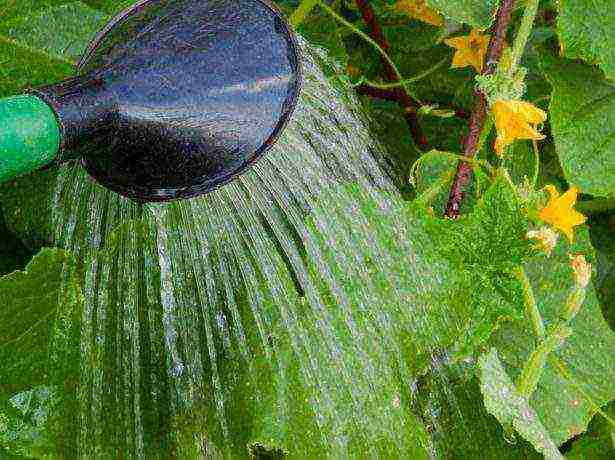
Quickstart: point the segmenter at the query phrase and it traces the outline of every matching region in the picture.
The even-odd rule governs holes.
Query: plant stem
[[[399,103],[399,95],[396,91],[388,89],[383,89],[372,86],[366,82],[363,82],[354,87],[356,92],[361,95],[364,95],[379,99],[386,100],[393,102]],[[440,109],[445,110],[449,110],[454,113],[455,116],[459,118],[466,119],[469,117],[469,113],[462,108],[457,108],[437,107]],[[428,105],[432,105],[432,103],[428,101],[424,101],[424,104]]]
[[[486,64],[483,70],[482,75],[491,75],[496,71],[505,43],[506,31],[511,19],[511,15],[516,0],[502,0],[496,16],[496,21],[493,27],[487,54]],[[487,102],[486,97],[478,88],[475,92],[476,102],[469,121],[469,132],[464,142],[463,153],[466,157],[471,158],[476,154],[479,139],[483,130],[487,116]],[[471,180],[471,167],[469,163],[460,160],[445,208],[445,217],[455,218],[459,216],[461,202],[465,194],[465,189]]]
[[[383,83],[385,84],[369,81],[368,79],[365,83],[373,87],[381,89],[389,89],[401,87],[407,84],[416,82],[428,76],[436,70],[441,67],[445,64],[449,62],[449,58],[446,57],[430,68],[419,74],[413,77],[407,78],[396,82],[390,83]]]
[[[382,89],[374,87],[363,82],[362,84],[355,86],[355,91],[361,95],[365,95],[376,98],[390,101],[395,102],[399,102],[398,93],[395,91],[386,89]]]
[[[534,21],[538,10],[539,0],[526,0],[526,4],[520,26],[514,41],[512,49],[511,63],[509,71],[510,75],[514,74],[525,50],[526,45],[533,27]]]
[[[375,16],[375,14],[368,0],[355,0],[364,21],[369,28],[371,37],[381,51],[381,60],[388,80],[392,82],[397,82],[402,80],[400,73],[386,53],[389,45]],[[420,126],[417,113],[418,107],[412,101],[408,90],[407,83],[399,88],[394,88],[398,95],[398,104],[404,108],[404,115],[412,137],[415,144],[420,150],[428,150],[428,142]],[[414,96],[412,97],[420,104],[421,102]]]
[[[524,266],[518,266],[514,271],[516,278],[521,282],[524,296],[524,306],[525,314],[530,323],[531,323],[534,334],[538,342],[542,341],[545,337],[545,329],[543,321],[534,296],[532,287],[523,267]]]
[[[549,354],[557,349],[572,333],[572,329],[564,325],[560,325],[552,330],[546,338],[538,344],[524,365],[521,373],[516,383],[519,394],[529,400],[535,390],[544,370]]]
[[[571,321],[581,308],[585,298],[586,289],[585,288],[575,284],[570,293],[567,299],[566,304],[561,316],[562,321],[567,323]]]
[[[532,189],[535,190],[537,186],[539,175],[540,165],[540,161],[538,145],[536,140],[533,140],[532,142],[534,157],[534,168],[532,180]]]
[[[393,78],[393,80],[401,81],[402,77],[396,66],[386,52],[388,45],[385,41],[374,39],[347,21],[324,2],[319,0],[319,5],[333,17],[338,21],[350,29],[355,33],[360,36],[374,47],[381,57]],[[375,28],[383,39],[384,40],[379,27]],[[407,91],[407,88],[404,84],[404,87]],[[373,20],[375,23],[375,16]]]

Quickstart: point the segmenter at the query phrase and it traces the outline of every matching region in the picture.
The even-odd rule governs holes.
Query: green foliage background
[[[531,144],[519,142],[499,166],[508,168],[513,185],[499,174],[495,179],[481,176],[459,222],[436,217],[446,197],[448,182],[437,188],[429,207],[420,199],[456,164],[450,158],[430,152],[419,165],[416,187],[409,186],[411,166],[421,154],[412,142],[398,104],[361,96],[362,109],[369,115],[371,133],[386,147],[389,172],[408,201],[393,204],[415,234],[426,266],[446,267],[442,290],[431,293],[436,308],[425,317],[440,327],[437,336],[405,335],[401,317],[398,340],[419,387],[419,398],[392,419],[407,428],[407,449],[415,459],[427,454],[428,443],[441,458],[529,458],[538,452],[557,459],[557,446],[571,458],[613,458],[613,425],[595,412],[601,407],[612,419],[615,388],[615,219],[611,211],[615,197],[615,92],[613,42],[615,11],[606,1],[571,0],[564,2],[543,1],[522,64],[528,69],[526,99],[549,111],[548,139],[540,144],[540,187],[552,182],[562,189],[577,184],[584,194],[580,208],[593,213],[588,224],[577,230],[573,246],[561,240],[552,257],[538,256],[524,236],[529,228],[528,211],[513,187],[522,186],[535,167]],[[40,386],[44,381],[65,385],[77,376],[78,312],[83,301],[83,267],[74,254],[57,248],[44,248],[50,243],[49,210],[41,203],[55,177],[51,170],[0,187],[0,299],[0,455],[34,458],[54,457],[58,441],[74,430],[65,416],[78,402]],[[86,43],[109,16],[133,2],[112,0],[0,0],[0,97],[19,93],[26,87],[50,83],[70,75]],[[254,368],[275,383],[265,399],[254,405],[239,383],[228,390],[238,409],[257,421],[234,434],[240,452],[265,459],[280,452],[326,452],[315,433],[314,417],[301,402],[308,394],[289,345],[281,338],[279,367],[271,375],[264,362],[254,361]],[[572,334],[555,354],[566,363],[574,380],[566,379],[555,367],[548,365],[530,402],[514,400],[512,386],[534,345],[530,326],[524,321],[522,289],[511,273],[517,265],[525,266],[547,326],[555,323],[572,283],[567,253],[583,253],[597,268],[582,308],[571,324]],[[422,73],[443,59],[450,59],[453,51],[442,43],[443,31],[393,11],[393,2],[373,1],[373,6],[391,46],[389,54],[406,78]],[[381,66],[374,49],[318,7],[307,14],[298,31],[311,42],[321,46],[342,65],[328,75],[333,85],[348,85],[349,76],[338,69],[349,66],[368,80],[380,80]],[[448,69],[448,64],[411,85],[419,99],[439,107],[472,110],[474,75],[469,69]],[[497,1],[430,0],[426,2],[443,13],[448,34],[465,34],[471,27],[489,27]],[[468,124],[459,118],[425,116],[420,119],[430,145],[437,151],[458,152]],[[366,30],[353,1],[334,1],[331,6],[359,29]],[[457,366],[437,368],[426,351],[435,347],[460,358]],[[174,421],[178,432],[189,433],[210,423],[197,414],[191,422]],[[400,250],[387,228],[379,228],[376,237],[391,254]],[[282,392],[293,416],[287,421],[275,409]],[[141,225],[137,220],[117,229],[118,242]],[[227,375],[242,374],[242,361],[229,360]],[[378,220],[377,204],[362,201],[364,212]],[[287,0],[276,3],[290,15],[299,3]],[[391,272],[405,277],[402,258],[391,265]],[[430,423],[439,423],[443,437],[430,438]],[[481,157],[494,161],[487,142]],[[404,456],[390,451],[383,440],[382,455]],[[61,407],[65,413],[45,412],[44,407]],[[523,8],[515,10],[513,24],[517,24]],[[511,400],[497,396],[508,388]],[[349,187],[344,196],[361,196]],[[353,292],[352,280],[348,280],[347,292]],[[515,446],[504,440],[516,436]],[[22,399],[8,401],[16,393]]]

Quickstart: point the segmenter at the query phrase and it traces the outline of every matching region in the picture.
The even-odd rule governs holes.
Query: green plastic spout
[[[21,95],[0,100],[0,183],[33,171],[53,161],[57,156],[60,145],[60,129],[53,110],[44,102],[36,96],[30,95]]]

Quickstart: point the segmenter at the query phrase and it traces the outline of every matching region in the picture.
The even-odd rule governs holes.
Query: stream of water
[[[436,455],[423,410],[417,408],[417,371],[438,358],[439,349],[447,344],[444,332],[458,327],[455,315],[447,313],[438,297],[443,269],[426,256],[428,245],[378,161],[383,154],[370,136],[356,101],[349,91],[334,87],[321,69],[331,65],[322,50],[305,47],[303,94],[292,121],[274,148],[255,167],[234,182],[198,199],[141,206],[96,186],[78,166],[61,168],[52,198],[54,243],[76,252],[83,262],[84,285],[78,373],[70,424],[76,433],[65,435],[65,448],[83,458],[115,458],[119,450],[128,458],[213,458],[246,454],[249,443],[286,449],[294,458],[323,458],[327,451],[332,458],[418,458]]]

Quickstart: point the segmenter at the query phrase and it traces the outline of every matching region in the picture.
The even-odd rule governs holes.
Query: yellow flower
[[[546,120],[546,113],[530,103],[518,100],[509,100],[497,99],[492,107],[497,133],[495,145],[495,150],[498,155],[502,155],[504,148],[515,140],[520,139],[540,140],[546,137],[536,130],[536,125]]]
[[[551,228],[545,226],[538,230],[527,231],[527,238],[534,239],[538,240],[538,244],[539,248],[545,251],[549,256],[557,243],[558,238],[558,234],[554,232]]]
[[[395,11],[405,14],[412,18],[431,24],[438,27],[442,26],[444,23],[443,17],[435,9],[425,5],[425,0],[399,0],[394,7]]]
[[[573,240],[573,227],[583,224],[586,220],[585,216],[572,208],[576,202],[579,189],[573,186],[561,196],[553,185],[547,185],[546,188],[550,196],[547,206],[540,210],[538,214],[539,218],[563,232],[568,238],[571,243]]]
[[[585,288],[588,284],[591,277],[591,272],[592,266],[586,260],[583,254],[575,254],[577,255],[568,254],[571,260],[570,264],[573,270],[573,276],[577,285],[582,288]]]
[[[456,49],[451,66],[453,68],[460,68],[468,66],[474,67],[479,74],[483,69],[485,57],[490,38],[490,35],[482,35],[478,29],[473,29],[468,36],[456,37],[443,40],[447,45]]]

